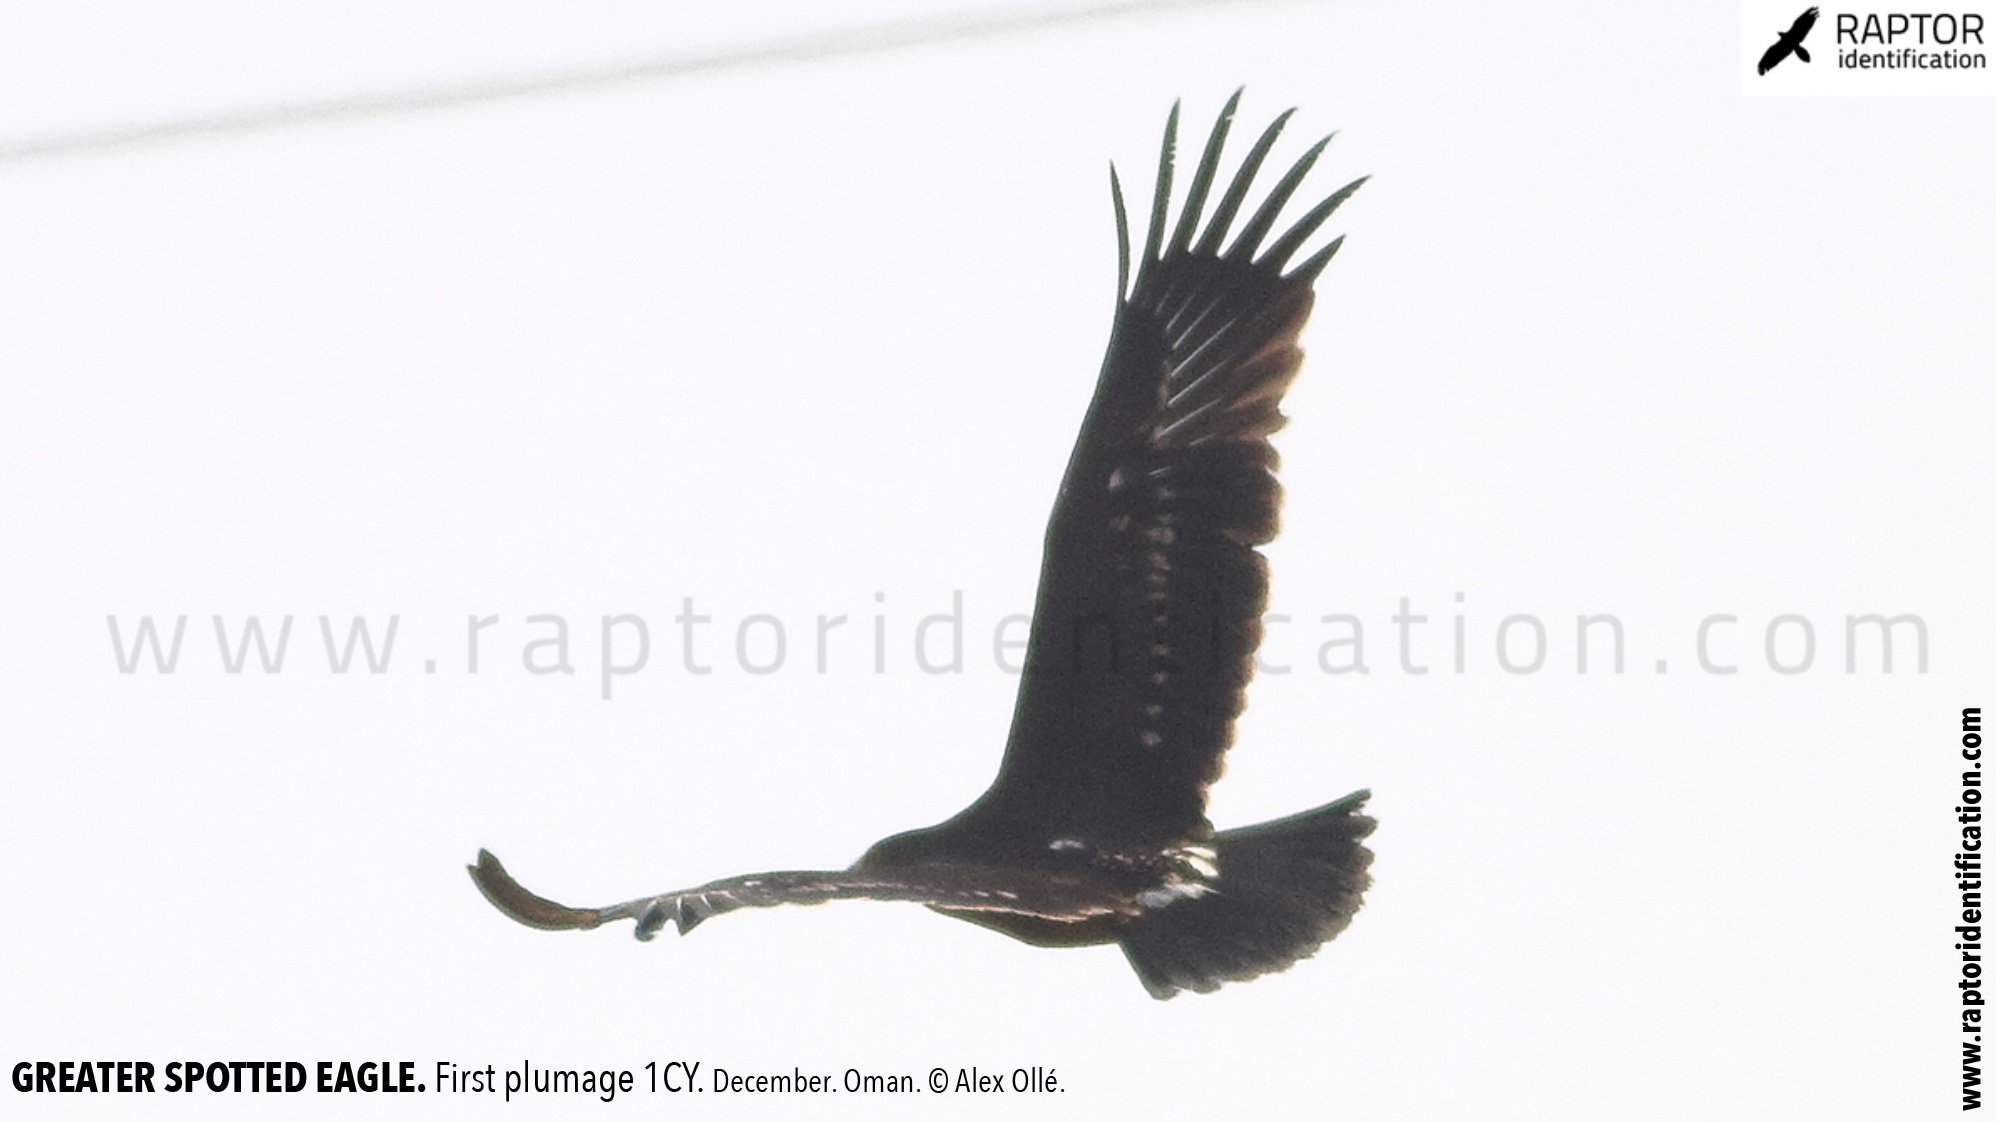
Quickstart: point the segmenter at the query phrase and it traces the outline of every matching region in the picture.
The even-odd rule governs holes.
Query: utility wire
[[[736,48],[595,67],[578,67],[431,87],[286,104],[0,142],[0,166],[182,140],[271,131],[323,122],[359,120],[658,79],[676,78],[879,53],[1176,11],[1267,3],[1271,0],[1105,0],[1095,3],[1017,8],[903,20],[777,39]]]

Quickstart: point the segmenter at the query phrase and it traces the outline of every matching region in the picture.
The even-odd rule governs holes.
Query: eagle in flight
[[[1776,42],[1765,51],[1758,63],[1757,73],[1764,76],[1792,53],[1804,63],[1811,62],[1811,56],[1802,44],[1819,18],[1819,7],[1810,7],[1794,20],[1790,28],[1779,36]]]
[[[1319,141],[1296,162],[1223,246],[1291,109],[1267,126],[1207,216],[1205,210],[1240,94],[1236,91],[1211,130],[1175,225],[1168,222],[1179,108],[1168,119],[1146,239],[1132,285],[1128,226],[1120,185],[1110,168],[1119,244],[1119,299],[1105,361],[1046,530],[1041,581],[1009,739],[995,782],[972,805],[944,823],[883,839],[847,870],[755,873],[601,908],[571,908],[529,893],[485,850],[468,870],[487,900],[517,922],[545,930],[586,929],[629,918],[644,941],[669,922],[683,935],[710,916],[737,909],[849,899],[910,901],[1043,947],[1119,943],[1148,992],[1160,999],[1286,969],[1347,927],[1369,883],[1367,791],[1263,825],[1215,832],[1205,813],[1206,790],[1219,776],[1253,666],[1267,594],[1267,564],[1256,548],[1275,537],[1280,493],[1269,436],[1285,422],[1278,404],[1302,362],[1297,339],[1313,305],[1313,283],[1343,241],[1333,240],[1292,267],[1289,262],[1363,179],[1336,190],[1272,239],[1280,213],[1331,138]]]

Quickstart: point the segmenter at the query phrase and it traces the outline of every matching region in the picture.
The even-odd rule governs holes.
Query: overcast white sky
[[[678,1058],[745,1072],[1056,1067],[1066,1091],[1032,1102],[831,1097],[776,1105],[794,1116],[1211,1116],[1244,1103],[1373,1118],[1935,1118],[1955,1106],[1954,736],[1961,706],[1988,704],[1996,614],[1986,556],[1996,353],[1996,116],[1988,99],[1742,98],[1738,7],[1346,2],[1227,5],[859,57],[617,85],[427,112],[0,162],[0,910],[5,1059],[381,1059],[633,1069]],[[1350,241],[1323,278],[1282,450],[1286,529],[1269,553],[1278,616],[1212,816],[1236,826],[1374,789],[1376,886],[1349,932],[1285,975],[1156,1004],[1113,949],[1042,951],[905,906],[854,905],[725,916],[686,939],[527,932],[493,913],[460,868],[487,845],[536,891],[590,905],[762,868],[842,867],[879,837],[953,814],[995,771],[1015,683],[992,651],[1001,618],[1030,609],[1041,529],[1105,343],[1116,273],[1107,161],[1141,211],[1172,99],[1196,136],[1242,83],[1241,134],[1300,106],[1278,159],[1341,129],[1305,194],[1375,176],[1331,224]],[[943,9],[906,4],[653,4],[15,5],[0,36],[0,143],[323,98],[690,55]],[[404,1116],[767,1115],[772,1103],[707,1094],[689,1104],[395,1100]],[[120,674],[105,620],[188,620],[178,669]],[[213,617],[294,622],[282,672],[225,672]],[[137,1103],[149,1116],[350,1116],[349,1102],[194,1095]],[[387,671],[330,673],[319,618],[399,627]],[[1929,636],[1925,674],[1906,624],[1887,675],[1872,631],[1846,673],[1848,616],[1917,614]],[[913,633],[961,592],[962,673],[923,673]],[[603,690],[605,615],[645,619],[650,662]],[[567,622],[573,674],[528,672],[542,614]],[[1624,626],[1623,672],[1603,644],[1577,669],[1576,617],[1601,612]],[[1326,674],[1317,659],[1358,617],[1369,674]],[[38,1117],[131,1113],[132,1102],[29,1102]],[[821,674],[814,667],[817,617],[842,615]],[[704,614],[689,673],[677,614]],[[472,674],[465,620],[493,615]],[[874,619],[885,619],[887,672],[872,669]]]

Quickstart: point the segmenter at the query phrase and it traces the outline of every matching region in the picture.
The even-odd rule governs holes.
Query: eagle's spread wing
[[[1819,8],[1811,7],[1799,16],[1794,22],[1784,38],[1798,45],[1803,41],[1819,17]]]
[[[670,921],[682,935],[709,917],[747,907],[768,907],[856,899],[914,902],[957,912],[1002,912],[1071,924],[1111,914],[1133,915],[1137,907],[1127,896],[1083,875],[1022,874],[1016,870],[965,865],[934,865],[880,872],[854,870],[771,872],[728,878],[691,889],[641,898],[605,908],[574,908],[540,897],[521,886],[489,851],[480,850],[478,864],[466,867],[483,895],[500,911],[523,925],[545,930],[587,930],[620,919],[636,920],[638,939],[647,940]]]
[[[1112,177],[1122,255],[1121,296],[1104,366],[1051,516],[1027,660],[1004,761],[994,786],[957,821],[960,827],[991,836],[1075,837],[1104,842],[1157,843],[1206,835],[1205,788],[1218,777],[1252,667],[1267,590],[1266,564],[1255,548],[1275,537],[1280,494],[1269,436],[1285,422],[1277,405],[1302,360],[1296,339],[1312,307],[1312,282],[1341,243],[1335,240],[1285,273],[1292,256],[1363,179],[1330,195],[1263,248],[1283,207],[1330,138],[1306,151],[1225,247],[1223,243],[1288,113],[1281,115],[1255,143],[1209,217],[1202,216],[1239,93],[1213,127],[1176,226],[1166,235],[1178,110],[1168,123],[1148,233],[1133,286],[1128,281],[1128,236],[1120,188]]]

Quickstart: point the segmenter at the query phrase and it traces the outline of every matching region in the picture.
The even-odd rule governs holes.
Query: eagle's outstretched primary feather
[[[1044,558],[1028,653],[1004,759],[991,788],[947,823],[882,840],[849,870],[755,874],[599,909],[571,909],[527,892],[485,851],[470,873],[493,905],[525,925],[562,930],[633,918],[643,938],[670,921],[683,933],[709,916],[737,908],[855,898],[913,901],[1043,946],[1118,942],[1154,997],[1283,969],[1344,928],[1368,883],[1366,791],[1278,822],[1215,834],[1205,814],[1206,789],[1219,775],[1250,676],[1267,594],[1267,565],[1256,548],[1275,537],[1280,494],[1269,436],[1284,424],[1279,401],[1302,361],[1297,338],[1313,306],[1312,283],[1341,245],[1339,237],[1293,266],[1292,259],[1362,179],[1331,193],[1273,239],[1281,213],[1330,139],[1308,148],[1237,230],[1234,224],[1290,112],[1264,130],[1207,214],[1239,92],[1208,135],[1175,225],[1169,218],[1179,107],[1168,120],[1145,241],[1133,275],[1121,183],[1110,169],[1118,238],[1118,304],[1106,358],[1046,531]]]

